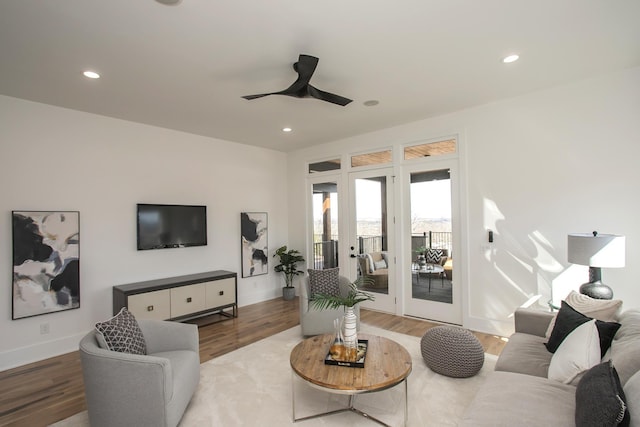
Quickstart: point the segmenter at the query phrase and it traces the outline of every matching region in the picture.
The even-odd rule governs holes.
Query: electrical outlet
[[[50,333],[50,327],[49,323],[44,323],[40,324],[40,333],[41,335],[45,335]]]

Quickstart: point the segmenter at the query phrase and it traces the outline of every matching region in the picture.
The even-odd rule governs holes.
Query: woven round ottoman
[[[484,350],[478,339],[469,331],[462,328],[450,326],[437,326],[427,331],[421,339],[421,349],[422,355],[428,367],[435,372],[449,377],[464,378],[476,375],[482,367],[484,362]]]

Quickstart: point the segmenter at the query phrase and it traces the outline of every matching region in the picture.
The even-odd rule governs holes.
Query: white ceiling
[[[227,140],[286,151],[344,138],[590,77],[640,65],[640,0],[184,0],[170,7],[151,0],[0,0],[0,94]],[[345,108],[317,100],[275,96],[248,101],[240,96],[275,91],[288,87],[297,77],[291,66],[301,52],[321,58],[311,82],[314,86],[355,100]],[[515,51],[522,58],[514,64],[502,64],[501,58]],[[103,78],[93,81],[81,76],[86,68],[99,72]],[[370,108],[362,104],[368,100],[379,100],[379,105]],[[280,131],[285,125],[294,128],[290,134]]]

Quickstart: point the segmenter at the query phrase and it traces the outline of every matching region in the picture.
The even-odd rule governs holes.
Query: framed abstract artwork
[[[17,319],[79,308],[80,301],[79,250],[80,239],[79,226],[79,211],[12,211],[13,253],[13,280],[12,319]]]
[[[268,273],[268,245],[267,232],[268,228],[267,217],[267,213],[262,212],[258,213],[254,212],[241,212],[241,243],[242,277],[249,277],[266,274]]]

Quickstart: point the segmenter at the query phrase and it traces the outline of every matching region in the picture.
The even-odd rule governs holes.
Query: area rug
[[[181,427],[224,426],[256,426],[260,425],[281,426],[292,425],[292,389],[296,396],[296,416],[301,417],[345,406],[348,396],[331,394],[310,387],[292,375],[289,363],[289,355],[294,346],[301,340],[301,329],[297,326],[202,364],[200,384],[180,423]],[[369,334],[383,336],[397,342],[406,348],[412,357],[413,368],[408,380],[408,426],[456,426],[469,403],[488,374],[494,369],[496,356],[485,355],[485,364],[477,376],[465,379],[454,379],[437,374],[426,367],[420,352],[420,338],[392,332],[362,324],[361,331]],[[356,407],[391,425],[402,425],[404,405],[404,389],[401,385],[385,391],[357,396]],[[376,424],[352,412],[344,412],[324,417],[302,421],[295,424],[304,427],[337,426],[371,426]],[[52,425],[56,427],[89,427],[88,418],[85,411]]]

